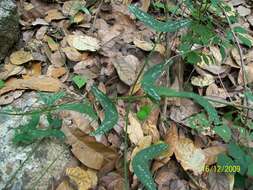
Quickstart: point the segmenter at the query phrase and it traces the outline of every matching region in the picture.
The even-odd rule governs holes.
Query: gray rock
[[[20,116],[0,115],[0,185],[0,189],[9,190],[29,190],[33,189],[40,190],[46,190],[51,182],[60,178],[65,169],[65,166],[73,159],[68,147],[58,140],[54,139],[47,139],[41,142],[35,150],[36,143],[25,146],[18,146],[13,144],[12,140],[14,133],[14,129],[28,121],[29,116]],[[0,107],[3,111],[12,107],[19,108],[25,111],[32,106],[42,106],[38,101],[36,93],[26,93],[19,99],[14,101],[10,106],[2,108]],[[20,166],[21,168],[10,182],[10,180]],[[28,159],[22,167],[21,164],[28,158]],[[33,155],[29,158],[29,154]]]
[[[0,0],[0,60],[1,60],[5,57],[9,50],[14,44],[18,39],[19,35],[19,19],[17,11],[17,8],[15,4],[12,0]]]

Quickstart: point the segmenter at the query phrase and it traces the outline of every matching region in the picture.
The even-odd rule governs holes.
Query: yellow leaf
[[[11,54],[10,59],[11,63],[15,65],[20,65],[28,62],[34,59],[33,58],[33,57],[31,53],[30,52],[22,51],[24,50],[20,50],[18,51],[17,51]]]
[[[192,77],[191,81],[192,85],[202,87],[208,86],[214,82],[214,80],[213,76],[209,75],[204,75],[206,76],[200,76],[194,77],[196,76]]]
[[[66,170],[66,174],[69,178],[75,182],[78,187],[78,190],[87,190],[97,185],[97,180],[98,182],[97,176],[95,171],[90,169],[85,170],[79,167],[75,167],[73,168],[67,168]]]
[[[47,22],[51,22],[53,20],[60,20],[65,18],[61,12],[59,10],[55,9],[52,9],[47,12],[47,17],[46,15],[45,19]]]
[[[164,46],[160,44],[156,44],[156,46],[154,43],[145,41],[144,40],[140,40],[136,38],[135,38],[133,42],[135,46],[145,51],[150,51],[154,48],[154,51],[156,51],[163,55],[165,52],[165,48]],[[153,47],[155,46],[155,48]]]
[[[56,189],[57,190],[73,190],[73,188],[69,185],[68,181],[64,180],[64,181],[60,183]]]
[[[132,113],[130,112],[128,117],[129,119],[129,123],[127,132],[129,136],[130,141],[135,144],[139,144],[137,143],[144,137],[142,127],[141,129],[141,125],[138,120],[134,117]]]

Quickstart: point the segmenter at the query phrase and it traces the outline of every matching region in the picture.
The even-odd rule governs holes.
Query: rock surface
[[[9,50],[18,39],[19,35],[19,21],[18,17],[17,8],[13,0],[0,0],[0,60],[1,60],[5,57]]]
[[[47,187],[55,181],[52,180],[58,180],[62,173],[65,169],[64,167],[73,159],[68,148],[64,144],[58,140],[54,139],[47,139],[40,142],[38,146],[34,143],[30,145],[24,146],[18,146],[13,144],[12,140],[14,133],[14,128],[16,128],[21,124],[26,122],[29,118],[26,116],[20,116],[0,115],[0,145],[0,189],[11,190],[30,190],[28,189],[45,190],[49,188]],[[23,110],[27,107],[30,107],[36,105],[38,106],[37,100],[37,96],[33,93],[22,94],[24,95],[22,97],[12,103],[11,107],[19,108]],[[10,180],[18,169],[20,166],[21,168],[10,183]],[[8,108],[1,108],[0,106],[0,110],[4,110]],[[27,160],[22,167],[22,163],[27,159]],[[7,183],[9,184],[8,188],[5,188]]]

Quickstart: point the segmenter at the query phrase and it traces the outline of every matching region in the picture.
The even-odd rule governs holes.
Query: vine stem
[[[240,59],[240,63],[242,71],[242,79],[244,90],[244,95],[247,90],[248,89],[247,84],[246,72],[245,65],[243,58],[243,54],[242,49],[237,36],[234,31],[230,20],[224,8],[225,7],[220,6],[225,16],[228,23],[233,36],[235,45],[236,45],[239,52]],[[244,110],[245,113],[246,111],[244,122],[243,121],[245,127],[246,126],[248,118],[249,113],[249,109]],[[246,106],[248,106],[248,101],[246,96],[244,96],[244,100],[243,104]]]

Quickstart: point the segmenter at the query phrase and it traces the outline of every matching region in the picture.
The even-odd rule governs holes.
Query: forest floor
[[[245,0],[205,1],[141,0],[137,1],[75,0],[67,1],[17,0],[21,33],[20,40],[5,59],[0,69],[0,189],[23,190],[35,189],[78,190],[139,190],[143,189],[152,190],[214,190],[253,189],[252,179],[253,175],[253,96],[252,92],[253,74],[253,2]]]

